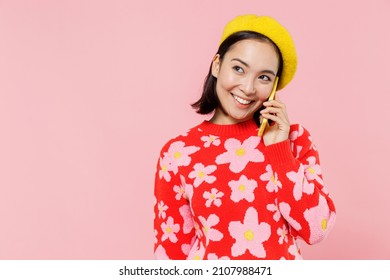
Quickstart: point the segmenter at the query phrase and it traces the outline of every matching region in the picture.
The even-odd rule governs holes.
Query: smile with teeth
[[[243,105],[247,105],[251,103],[253,101],[249,100],[246,100],[237,96],[233,94],[232,95],[237,102]]]

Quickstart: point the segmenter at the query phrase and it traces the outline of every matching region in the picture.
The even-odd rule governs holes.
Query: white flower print
[[[201,139],[204,143],[204,147],[210,147],[211,144],[215,146],[219,146],[221,142],[218,136],[210,135],[208,136],[202,136]]]
[[[260,142],[260,137],[251,136],[242,143],[238,140],[233,138],[227,139],[224,144],[224,146],[227,151],[224,153],[217,156],[216,161],[217,164],[223,164],[230,163],[229,168],[232,172],[237,173],[241,172],[246,166],[250,162],[260,162],[264,161],[264,155],[256,148]]]
[[[287,228],[285,224],[284,223],[282,227],[277,229],[277,233],[279,236],[279,241],[278,239],[279,244],[283,244],[284,242],[287,243],[288,241],[288,235],[287,237],[288,232]]]
[[[266,167],[266,170],[267,172],[261,175],[260,178],[263,181],[268,181],[266,188],[269,192],[278,192],[278,189],[283,187],[282,186],[281,182],[278,179],[278,174],[273,172],[272,167],[269,163]]]
[[[233,221],[229,223],[228,229],[230,234],[236,241],[233,245],[231,249],[232,256],[234,257],[242,255],[248,250],[253,255],[259,258],[263,258],[266,257],[266,252],[264,248],[263,243],[269,239],[271,235],[271,231],[269,223],[261,222],[259,225],[258,218],[258,213],[256,209],[251,207],[246,210],[243,224],[239,221]]]
[[[168,206],[163,203],[165,202],[161,201],[158,203],[158,207],[159,215],[158,213],[159,218],[161,218],[165,219],[166,215],[166,212],[165,212],[168,208]]]
[[[205,191],[203,194],[203,196],[206,200],[206,204],[205,202],[206,207],[210,207],[213,204],[218,207],[219,207],[223,204],[220,198],[225,194],[223,192],[219,192],[216,188],[212,188],[211,191],[212,192]]]
[[[254,199],[254,189],[258,186],[256,181],[252,179],[248,179],[245,175],[241,175],[238,181],[231,180],[228,184],[230,188],[231,188],[232,192],[230,197],[232,201],[237,202],[238,202],[243,199],[247,200],[248,202],[252,202]]]
[[[223,235],[219,230],[213,228],[214,226],[218,224],[220,220],[218,216],[214,214],[211,214],[206,220],[203,216],[199,216],[199,221],[201,222],[202,226],[203,233],[205,234],[206,240],[206,244],[208,244],[210,240],[213,241],[219,241],[222,239]]]
[[[202,182],[212,183],[216,180],[216,176],[209,175],[214,172],[217,168],[215,165],[210,165],[206,167],[201,163],[198,163],[194,165],[194,170],[190,172],[188,177],[192,179],[196,179],[194,181],[194,187],[198,187]]]
[[[178,240],[176,234],[180,229],[180,225],[174,223],[174,219],[172,217],[168,217],[166,224],[164,221],[161,225],[161,227],[163,231],[163,235],[161,239],[161,241],[166,241],[164,240],[169,239],[172,243],[176,243]]]

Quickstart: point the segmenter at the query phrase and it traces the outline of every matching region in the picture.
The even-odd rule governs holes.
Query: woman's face
[[[278,69],[279,64],[278,55],[273,46],[269,43],[251,39],[246,39],[233,44],[221,61],[219,54],[215,56],[212,66],[212,75],[217,79],[216,86],[216,91],[221,105],[217,108],[211,122],[218,124],[233,124],[245,121],[251,119],[256,110],[258,110],[270,94]]]

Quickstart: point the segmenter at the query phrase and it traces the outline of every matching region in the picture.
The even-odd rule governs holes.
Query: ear
[[[212,75],[216,78],[218,78],[218,76],[220,68],[220,63],[221,63],[220,59],[220,55],[218,54],[216,54],[213,59],[212,66]]]

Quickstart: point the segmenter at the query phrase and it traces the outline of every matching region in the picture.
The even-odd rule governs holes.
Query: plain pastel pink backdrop
[[[390,57],[390,4],[389,0],[351,1],[330,0],[326,1],[263,1],[259,0],[233,1],[168,0],[164,1],[88,0],[59,1],[41,0],[0,0],[0,259],[153,259],[153,184],[159,150],[166,141],[208,117],[197,115],[189,106],[200,94],[203,80],[216,50],[224,24],[236,15],[250,13],[273,16],[289,29],[295,41],[299,58],[298,72],[292,83],[278,94],[287,105],[291,122],[300,122],[310,131],[319,150],[325,181],[335,201],[338,215],[335,228],[323,243],[312,246],[303,246],[304,259],[390,259],[390,194],[389,149]]]

